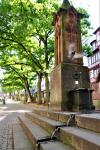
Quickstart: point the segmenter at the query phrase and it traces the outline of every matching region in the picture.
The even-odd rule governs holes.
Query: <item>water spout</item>
[[[83,53],[79,53],[75,52],[75,54],[72,59],[84,58],[83,57]]]
[[[83,53],[77,53],[75,49],[75,45],[76,44],[72,43],[69,45],[68,52],[68,57],[71,61],[72,60],[80,58],[83,58]]]

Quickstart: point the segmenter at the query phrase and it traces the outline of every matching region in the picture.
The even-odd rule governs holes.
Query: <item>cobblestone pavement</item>
[[[31,111],[32,108],[29,107],[29,108],[21,104],[18,104],[18,102],[14,102],[10,100],[7,100],[6,103],[6,105],[4,105],[0,103],[0,150],[14,150],[13,134],[13,125],[17,123],[17,116],[21,113],[28,111]]]
[[[13,150],[13,136],[12,127],[12,123],[10,122],[9,124],[9,119],[5,118],[7,119],[4,121],[2,121],[2,124],[0,121],[0,150]]]

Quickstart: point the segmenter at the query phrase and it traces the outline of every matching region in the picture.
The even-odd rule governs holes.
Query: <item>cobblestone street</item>
[[[27,108],[29,107],[24,106],[26,105],[20,104],[17,102],[12,101],[8,99],[6,102],[6,103],[4,106],[0,101],[0,150],[12,150],[16,149],[14,147],[13,129],[13,126],[17,124],[18,123],[17,116],[21,113],[23,113],[31,110],[30,106],[28,110]]]

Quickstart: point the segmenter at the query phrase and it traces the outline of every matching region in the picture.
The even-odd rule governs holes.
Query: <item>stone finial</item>
[[[67,0],[63,0],[63,2],[61,8],[68,8],[70,5],[69,1]]]
[[[63,4],[66,4],[70,2],[67,0],[63,0]]]

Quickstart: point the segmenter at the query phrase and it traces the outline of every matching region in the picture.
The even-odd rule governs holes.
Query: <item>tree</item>
[[[52,24],[51,26],[52,20],[52,13],[56,11],[57,11],[59,5],[57,0],[53,1],[49,0],[37,0],[37,2],[21,0],[1,0],[0,5],[0,46],[1,52],[0,50],[1,55],[0,57],[3,58],[4,56],[4,60],[2,59],[0,61],[2,60],[2,64],[5,62],[5,69],[7,69],[7,65],[11,62],[11,57],[16,55],[13,60],[13,63],[11,63],[11,67],[13,66],[18,72],[24,72],[21,70],[17,70],[20,69],[16,67],[23,65],[23,66],[31,67],[31,71],[36,73],[38,77],[38,95],[39,103],[41,103],[41,80],[43,75],[44,75],[46,82],[46,102],[49,98],[49,86],[48,73],[50,72],[53,62],[54,50],[53,46],[54,42],[54,36],[53,34],[54,30]],[[85,20],[82,24],[86,24]],[[5,61],[6,60],[9,60],[9,63],[6,61],[6,64]],[[86,33],[85,31],[84,34]]]
[[[32,17],[33,24],[35,29],[33,33],[33,36],[38,39],[39,45],[40,46],[42,51],[42,55],[41,57],[43,58],[41,62],[42,62],[42,64],[43,68],[42,73],[38,74],[39,79],[41,80],[41,75],[43,72],[43,74],[45,78],[46,94],[46,102],[48,102],[49,98],[49,83],[48,74],[50,70],[50,66],[52,63],[52,61],[51,61],[54,55],[54,51],[53,47],[54,40],[52,40],[52,35],[54,31],[53,26],[51,24],[53,19],[52,18],[52,13],[58,8],[58,4],[56,2],[52,2],[48,0],[38,0],[37,3],[34,3],[32,8],[31,4],[30,7],[33,9],[31,10],[35,10],[34,12],[33,19]],[[40,78],[39,76],[40,74]]]
[[[20,63],[22,63],[23,58],[29,59],[30,61],[30,65],[34,71],[34,72],[38,72],[42,67],[40,63],[33,53],[34,49],[34,42],[32,39],[32,35],[31,37],[32,32],[29,27],[29,21],[27,17],[30,13],[27,9],[27,16],[25,12],[25,15],[23,11],[24,8],[21,1],[1,1],[0,6],[1,14],[0,18],[1,26],[0,30],[1,36],[0,34],[1,43],[0,41],[1,49],[1,53],[3,52],[4,55],[1,55],[5,58],[6,57],[10,62],[10,57],[16,54],[17,57],[14,57],[14,64],[12,65],[17,65],[19,62],[18,58],[19,59],[20,57]],[[24,82],[26,82],[26,78],[23,74]],[[8,66],[8,62],[6,62],[6,63]],[[25,7],[27,6],[26,4]],[[29,61],[28,62],[29,64]]]
[[[82,41],[83,41],[88,38],[90,35],[89,30],[90,32],[91,27],[91,24],[89,20],[90,15],[88,13],[85,9],[81,8],[77,8],[78,11],[82,14],[83,14],[83,18],[81,20],[81,30],[82,34],[81,32],[82,37]],[[84,51],[87,55],[91,55],[92,53],[90,45],[86,42],[85,43],[83,42],[82,47],[83,53]]]
[[[24,88],[25,90],[26,96],[28,93],[28,97],[30,98],[30,101],[32,101],[32,97],[30,91],[30,86],[29,86],[31,82],[30,81],[31,75],[32,77],[30,70],[31,72],[31,68],[28,67],[28,69],[24,64],[23,67],[21,63],[21,65],[19,64],[15,64],[11,62],[9,63],[8,59],[7,61],[4,65],[4,62],[3,65],[1,61],[1,64],[2,68],[6,69],[6,71],[4,75],[4,79],[2,83],[2,85],[5,89],[6,90],[8,91],[8,87],[10,92],[11,91],[13,90],[14,92],[15,90]]]

